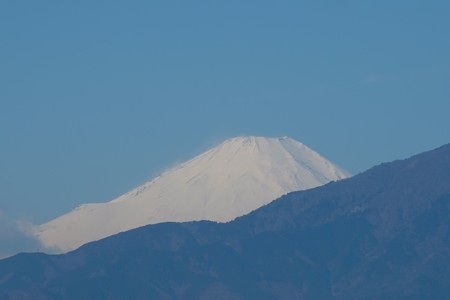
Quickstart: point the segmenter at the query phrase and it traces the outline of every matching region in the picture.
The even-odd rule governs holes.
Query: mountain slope
[[[288,138],[238,137],[226,141],[220,145],[168,171],[128,193],[108,203],[86,204],[60,217],[38,227],[36,235],[46,248],[53,248],[58,251],[70,251],[84,244],[120,232],[146,225],[169,221],[210,220],[224,222],[245,214],[268,203],[277,197],[292,191],[307,189],[347,177],[347,173],[299,142]]]
[[[143,227],[88,244],[73,252],[63,255],[22,254],[0,262],[0,298],[13,299],[233,299],[450,299],[450,145],[400,161],[381,165],[354,177],[310,190],[291,193],[249,214],[229,223],[198,222],[182,223],[165,223]]]

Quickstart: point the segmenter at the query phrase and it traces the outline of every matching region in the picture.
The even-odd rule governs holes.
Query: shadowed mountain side
[[[88,244],[75,251],[64,255],[22,254],[0,262],[0,299],[255,299],[446,299],[450,297],[450,144],[440,148],[404,160],[383,164],[357,176],[308,191],[291,193],[252,213],[229,223],[221,224],[211,222],[167,223],[147,226],[116,235],[100,241]]]

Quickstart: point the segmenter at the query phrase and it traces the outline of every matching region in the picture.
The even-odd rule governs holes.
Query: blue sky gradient
[[[450,142],[450,38],[450,1],[368,1],[363,0],[275,1],[167,1],[1,1],[0,6],[0,142],[0,167],[1,211],[8,216],[40,223],[56,217],[82,203],[107,201],[129,190],[170,166],[189,158],[229,137],[240,135],[289,136],[304,143],[351,172],[357,173],[379,163],[405,157]]]

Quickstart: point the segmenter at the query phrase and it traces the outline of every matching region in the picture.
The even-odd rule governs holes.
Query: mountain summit
[[[346,178],[349,174],[333,164],[311,149],[299,142],[287,137],[275,138],[255,137],[251,136],[232,138],[194,158],[165,172],[160,176],[107,203],[85,204],[66,214],[37,227],[36,235],[44,246],[59,252],[72,250],[88,242],[100,239],[120,232],[150,224],[171,221],[180,222],[198,220],[207,220],[226,222],[250,212],[289,192],[316,187],[334,180]]]

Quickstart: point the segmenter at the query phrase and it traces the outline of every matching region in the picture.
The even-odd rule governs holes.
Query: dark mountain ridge
[[[428,152],[403,160],[382,164],[354,177],[310,190],[291,193],[245,216],[224,224],[209,222],[168,223],[146,226],[91,243],[65,255],[22,254],[0,261],[0,299],[271,299],[450,299],[450,144]]]

